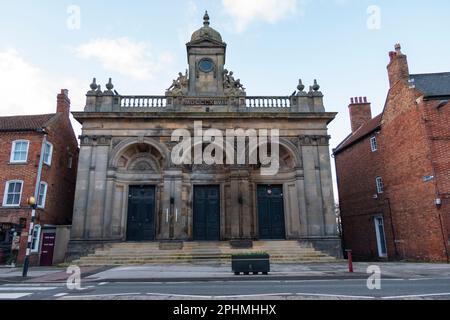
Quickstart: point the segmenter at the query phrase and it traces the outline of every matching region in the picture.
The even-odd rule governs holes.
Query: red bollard
[[[353,273],[354,272],[353,268],[352,251],[353,250],[346,250],[348,258],[348,263],[349,273]]]

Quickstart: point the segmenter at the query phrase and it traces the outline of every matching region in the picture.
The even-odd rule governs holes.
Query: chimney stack
[[[57,113],[62,113],[67,115],[68,116],[70,112],[70,107],[71,103],[68,94],[68,90],[66,89],[61,89],[61,93],[57,95]]]
[[[400,44],[395,44],[395,51],[389,52],[390,62],[388,66],[387,66],[390,85],[391,88],[398,82],[402,80],[407,82],[409,78],[409,69],[408,65],[407,56],[402,53]]]
[[[372,119],[371,107],[371,103],[367,101],[367,97],[354,97],[356,98],[351,98],[351,102],[349,106],[349,110],[350,116],[351,121],[352,133],[356,132],[360,127],[368,122]]]

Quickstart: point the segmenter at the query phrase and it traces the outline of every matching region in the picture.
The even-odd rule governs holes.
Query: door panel
[[[285,224],[283,190],[282,186],[276,186],[260,185],[257,190],[258,202],[259,230],[259,239],[285,239]]]
[[[52,233],[44,233],[43,236],[41,251],[40,264],[40,266],[52,266],[53,264],[53,257],[55,244],[56,234]]]
[[[155,240],[155,186],[130,186],[129,195],[128,215],[127,236],[127,241],[151,241]]]
[[[207,241],[220,241],[220,186],[196,186],[194,189],[194,224],[193,228],[194,232],[194,240]]]

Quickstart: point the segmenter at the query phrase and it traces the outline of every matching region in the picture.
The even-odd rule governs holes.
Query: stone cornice
[[[177,119],[181,120],[190,119],[198,120],[211,119],[276,119],[297,120],[302,119],[309,120],[313,119],[322,120],[327,120],[327,124],[336,118],[337,113],[326,112],[322,113],[288,113],[260,112],[256,113],[238,112],[212,112],[208,113],[202,112],[163,112],[159,113],[155,112],[138,112],[134,113],[128,112],[106,112],[102,113],[92,112],[72,112],[73,116],[81,123],[85,120],[94,119],[156,119]]]

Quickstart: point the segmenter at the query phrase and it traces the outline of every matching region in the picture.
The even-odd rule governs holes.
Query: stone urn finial
[[[314,86],[313,84],[312,88],[315,92],[319,91],[320,87],[320,86],[315,78],[314,82]]]
[[[93,78],[93,81],[90,85],[91,90],[94,91],[98,88],[98,86],[96,82],[96,78]]]
[[[113,88],[114,90],[114,85],[112,83],[112,78],[109,78],[109,81],[106,85],[106,89],[107,87],[108,91],[112,91]]]
[[[302,81],[302,79],[299,79],[299,83],[297,87],[297,89],[301,92],[303,92],[305,88],[305,86]]]
[[[98,85],[97,90],[96,92],[98,96],[99,96],[103,95],[102,88],[101,90],[101,85]]]
[[[203,20],[204,18],[204,26],[209,26],[210,24],[210,18],[208,12],[209,11],[205,11],[205,14]]]

